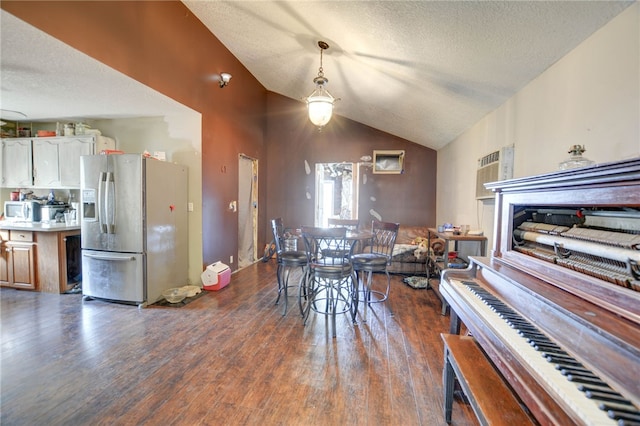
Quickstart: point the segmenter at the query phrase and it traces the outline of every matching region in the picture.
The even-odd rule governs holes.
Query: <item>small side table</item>
[[[432,265],[434,270],[438,275],[438,280],[441,275],[442,271],[451,268],[451,263],[447,257],[450,250],[450,244],[454,243],[454,250],[457,251],[460,244],[476,243],[480,245],[480,256],[486,256],[487,240],[486,236],[472,235],[456,235],[452,232],[439,232],[434,228],[429,228],[428,243],[428,247],[431,247],[431,239],[434,236],[444,241],[443,255],[442,258],[436,256],[432,253],[429,254],[428,262]],[[442,315],[447,315],[449,305],[440,293],[438,286],[429,284],[441,301],[442,305]],[[464,266],[464,263],[457,263],[455,264]]]

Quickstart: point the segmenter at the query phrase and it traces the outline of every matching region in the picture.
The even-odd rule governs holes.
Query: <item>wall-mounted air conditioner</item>
[[[514,146],[504,147],[497,151],[493,152],[478,159],[478,166],[476,184],[476,199],[489,199],[494,197],[493,191],[484,188],[485,183],[505,180],[513,178]]]

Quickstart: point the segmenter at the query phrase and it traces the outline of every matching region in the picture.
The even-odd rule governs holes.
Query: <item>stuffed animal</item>
[[[427,255],[428,250],[426,238],[425,241],[421,241],[418,245],[418,246],[414,251],[414,257],[418,260],[425,258]]]
[[[415,237],[411,243],[413,245],[417,245],[424,244],[425,246],[426,247],[428,243],[428,238],[419,236],[417,237]]]

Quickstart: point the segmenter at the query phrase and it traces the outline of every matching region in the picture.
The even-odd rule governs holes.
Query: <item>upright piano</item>
[[[538,423],[545,425],[640,425],[640,158],[486,184],[495,194],[495,220],[493,248],[490,257],[472,257],[466,270],[445,270],[439,290],[451,307],[450,333],[459,334],[463,324]]]

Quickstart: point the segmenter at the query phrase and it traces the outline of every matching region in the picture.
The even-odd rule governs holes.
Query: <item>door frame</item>
[[[249,263],[241,266],[241,252],[243,255],[251,248],[250,259],[246,259],[252,264],[259,260],[258,257],[258,167],[258,159],[254,158],[240,152],[238,159],[238,180],[238,202],[237,206],[238,210],[238,251],[237,255],[238,269],[249,266]],[[243,187],[241,180],[247,177],[242,175],[243,168],[242,161],[251,161],[251,192],[248,205],[241,203],[242,198],[239,193]],[[240,237],[240,227],[246,225],[240,222],[240,218],[245,214],[249,216],[249,222],[252,226],[251,235],[251,240],[250,244],[252,248],[245,246],[245,242]],[[248,207],[249,211],[245,211]]]

